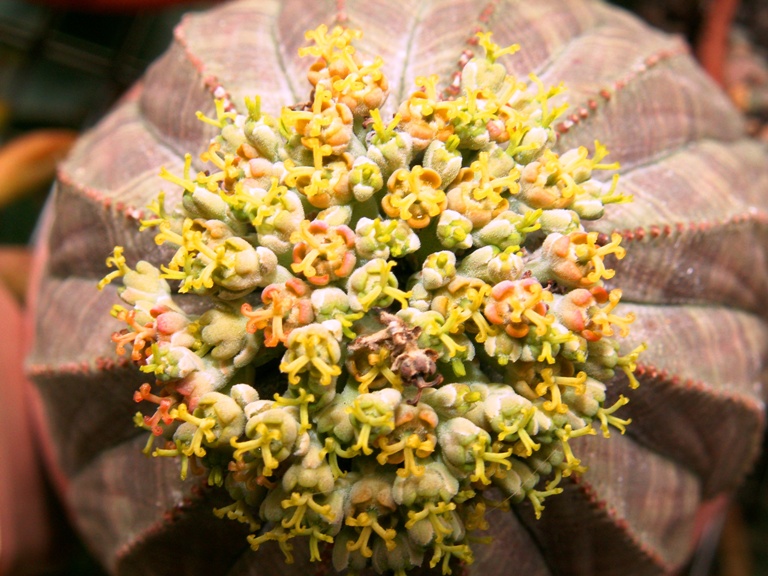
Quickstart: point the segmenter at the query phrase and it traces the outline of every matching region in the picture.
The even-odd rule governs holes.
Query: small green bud
[[[191,218],[201,218],[206,220],[217,219],[225,222],[230,226],[234,225],[235,220],[226,201],[217,194],[198,186],[191,193],[185,192],[182,198],[182,202],[185,210]]]
[[[426,149],[422,163],[425,168],[429,168],[435,171],[441,177],[441,188],[445,189],[451,184],[458,174],[462,166],[463,157],[455,148],[451,149],[443,142],[439,140],[433,140]]]
[[[413,156],[413,143],[412,138],[408,133],[402,132],[398,132],[388,140],[384,142],[378,141],[376,136],[373,137],[367,151],[367,157],[378,165],[383,180],[388,179],[391,174],[397,170],[403,168],[408,168]]]
[[[230,396],[241,408],[245,408],[249,404],[258,400],[259,400],[258,392],[251,386],[247,384],[234,384],[230,391]]]
[[[223,151],[230,154],[234,154],[241,145],[246,142],[246,135],[244,134],[242,126],[233,123],[222,126],[219,141],[221,142]]]
[[[170,285],[162,278],[160,270],[148,262],[139,260],[134,270],[128,270],[123,277],[123,287],[119,291],[121,298],[128,304],[147,314],[147,318],[137,316],[136,320],[141,323],[149,322],[149,310],[158,303],[170,301]]]
[[[212,446],[219,447],[229,446],[232,438],[236,439],[244,433],[246,420],[243,410],[232,397],[216,392],[208,392],[200,397],[194,415],[201,418],[212,418],[215,422],[212,431],[217,439]]]
[[[283,140],[277,132],[263,120],[256,122],[250,121],[245,123],[245,135],[250,143],[255,147],[260,156],[272,162],[276,162],[283,159]]]
[[[506,68],[502,64],[491,61],[484,57],[482,58],[478,57],[470,60],[463,69],[461,79],[461,85],[463,93],[472,90],[486,89],[492,92],[498,92],[502,87],[507,76]]]
[[[437,228],[437,237],[443,247],[452,250],[458,250],[467,249],[471,247],[473,243],[473,237],[471,233],[473,226],[472,222],[468,218],[453,210],[445,210],[440,216]]]
[[[387,259],[391,256],[397,258],[403,257],[418,250],[420,246],[419,238],[409,225],[404,221],[399,219],[391,220],[377,218],[373,220],[364,217],[359,220],[355,230],[356,236],[356,250],[361,257],[369,260],[377,258]]]
[[[360,155],[355,161],[349,175],[349,184],[355,197],[358,202],[365,202],[377,192],[381,190],[384,185],[384,180],[378,164],[366,157]]]
[[[202,327],[201,338],[206,345],[211,347],[210,351],[212,358],[221,361],[232,360],[236,368],[246,365],[252,361],[260,346],[254,335],[246,331],[247,318],[235,311],[223,309],[210,309],[200,317],[199,322]]]
[[[536,126],[527,131],[521,141],[519,146],[515,148],[519,150],[513,154],[513,158],[517,163],[525,165],[529,164],[537,159],[542,153],[546,149],[552,146],[556,140],[556,134],[554,130],[548,127]]]
[[[543,211],[539,219],[541,226],[541,230],[544,234],[548,235],[553,233],[557,233],[565,235],[577,230],[580,228],[580,220],[579,216],[574,210],[568,209],[556,209],[554,210],[547,210]]]
[[[491,281],[488,268],[488,262],[498,253],[498,249],[492,246],[486,246],[476,250],[464,258],[458,268],[458,273],[464,276],[478,278],[487,282]]]
[[[426,259],[422,268],[420,281],[424,288],[428,290],[436,290],[448,285],[456,275],[456,257],[453,252],[446,250],[430,254]]]
[[[406,477],[397,476],[392,487],[392,494],[395,501],[399,504],[411,508],[426,502],[450,502],[459,492],[459,482],[443,463],[438,461],[431,461],[426,464],[424,474],[420,476],[411,475]]]
[[[507,280],[515,280],[519,279],[524,271],[525,264],[521,255],[511,250],[505,250],[492,258],[488,263],[488,274],[491,282],[495,284]]]

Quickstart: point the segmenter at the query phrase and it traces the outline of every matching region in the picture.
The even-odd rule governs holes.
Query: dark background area
[[[185,11],[205,8],[215,2],[179,3],[167,0],[156,1],[153,8],[135,6],[150,3],[137,0],[32,2],[23,0],[0,0],[0,147],[23,134],[40,129],[63,128],[81,131],[94,124],[170,43],[173,27]],[[731,576],[768,575],[768,460],[764,457],[757,465],[730,512],[709,539],[705,539],[697,558],[685,572],[692,576]],[[765,123],[768,118],[768,70],[764,60],[768,46],[768,2],[764,0],[741,1],[734,19],[726,22],[731,39],[729,57],[720,79],[750,119],[750,130],[768,141]],[[713,43],[713,7],[730,4],[730,0],[616,0],[612,2],[634,12],[657,27],[684,36],[699,55],[708,42]],[[38,216],[51,186],[47,181],[21,198],[0,206],[0,244],[25,245],[30,242]],[[44,574],[98,576],[103,572],[66,525],[61,512],[61,556]],[[735,54],[737,40],[742,52]]]
[[[53,6],[21,0],[1,0],[0,5],[0,145],[23,133],[42,128],[67,128],[82,131],[102,117],[121,94],[140,77],[146,67],[165,50],[171,40],[173,28],[185,11],[203,8],[211,3],[180,3],[176,6],[137,10],[111,8],[107,11],[80,10],[64,6]],[[50,186],[46,184],[24,198],[5,207],[0,213],[0,244],[27,243]]]

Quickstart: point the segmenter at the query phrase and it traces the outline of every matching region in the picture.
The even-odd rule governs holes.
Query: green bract
[[[630,200],[592,175],[617,166],[600,163],[608,152],[596,141],[592,158],[584,147],[557,155],[551,123],[561,110],[547,103],[561,88],[546,88],[534,77],[530,86],[510,76],[497,58],[517,48],[499,49],[485,33],[478,36],[486,54],[466,63],[460,95],[451,101],[437,96],[436,77],[424,78],[387,125],[378,113],[388,89],[379,58],[365,65],[350,45],[359,32],[322,26],[306,35],[314,44],[300,52],[317,58],[308,75],[314,88],[309,105],[285,108],[278,119],[261,113],[258,99],[246,102],[248,115],[238,114],[230,101],[217,100],[217,119],[202,118],[221,129],[201,158],[213,167],[193,175],[189,156],[183,176],[163,175],[183,188],[182,203],[168,208],[161,194],[142,227],[155,229],[157,243],[175,247],[173,258],[159,269],[145,261],[129,270],[119,246],[107,263],[116,268],[102,284],[123,276],[122,298],[131,308],[114,307],[114,315],[128,326],[113,337],[120,354],[131,348],[132,360],[156,380],[137,391],[136,400],[158,404],[155,414],[135,419],[152,433],[145,453],[180,458],[184,477],[193,458],[207,468],[209,482],[226,488],[234,502],[215,513],[249,524],[253,549],[275,540],[290,561],[294,538],[307,539],[313,560],[331,557],[336,569],[372,567],[401,573],[425,561],[449,574],[453,563],[473,561],[467,534],[484,526],[483,512],[498,505],[488,500],[484,489],[495,486],[514,502],[529,499],[539,516],[545,499],[560,492],[559,480],[584,468],[568,443],[571,438],[628,425],[614,413],[627,399],[605,408],[605,382],[619,369],[637,386],[632,374],[640,348],[620,357],[616,337],[626,336],[634,316],[615,313],[622,293],[602,287],[613,274],[604,259],[624,257],[618,233],[609,239],[584,230],[580,221],[602,217],[604,204]],[[174,299],[171,288],[200,297],[196,314],[188,313]],[[269,396],[259,378],[271,370],[281,372],[281,390]]]

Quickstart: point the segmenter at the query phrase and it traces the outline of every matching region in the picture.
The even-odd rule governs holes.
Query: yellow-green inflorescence
[[[216,101],[217,118],[199,117],[221,129],[202,156],[211,169],[193,175],[189,155],[183,175],[162,174],[183,189],[181,203],[169,207],[161,193],[142,225],[176,253],[159,268],[143,261],[130,269],[119,246],[107,262],[114,269],[101,284],[122,277],[121,296],[128,308],[116,306],[112,314],[127,326],[113,336],[119,354],[127,353],[154,382],[138,389],[134,400],[158,405],[153,414],[135,416],[137,424],[152,432],[145,453],[180,458],[182,476],[207,469],[208,481],[227,490],[234,503],[214,512],[250,525],[252,549],[277,543],[290,563],[296,538],[308,543],[312,560],[331,559],[336,569],[366,567],[401,574],[425,562],[449,574],[453,565],[472,562],[469,532],[487,527],[483,512],[497,506],[484,490],[496,486],[509,502],[529,501],[538,516],[563,477],[585,470],[569,440],[615,427],[623,433],[628,422],[615,414],[627,398],[605,407],[606,381],[622,370],[636,387],[632,373],[641,347],[621,356],[616,338],[626,336],[634,316],[616,311],[622,292],[603,287],[614,274],[605,257],[623,258],[620,235],[608,238],[584,230],[580,221],[601,218],[606,204],[631,200],[617,191],[616,177],[603,184],[593,172],[618,168],[602,162],[608,151],[596,141],[592,157],[584,147],[557,154],[552,122],[562,110],[549,102],[562,88],[547,88],[533,75],[529,84],[510,76],[497,58],[517,49],[495,46],[487,33],[478,36],[485,53],[465,64],[460,95],[451,101],[438,97],[436,76],[416,79],[418,87],[389,120],[379,113],[389,88],[379,59],[364,63],[351,44],[359,32],[322,26],[306,35],[313,44],[300,52],[315,58],[308,75],[313,88],[309,104],[284,108],[277,119],[261,112],[258,98],[246,101],[247,114],[238,113],[226,99]],[[173,292],[197,295],[192,313]]]

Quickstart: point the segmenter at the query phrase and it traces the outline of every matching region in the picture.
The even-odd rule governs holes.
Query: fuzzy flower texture
[[[621,370],[636,387],[633,371],[642,346],[622,356],[616,338],[626,336],[634,316],[617,314],[621,292],[603,287],[614,274],[605,261],[625,256],[619,237],[586,232],[580,221],[600,219],[606,204],[632,200],[617,191],[617,176],[601,183],[592,173],[619,167],[602,162],[608,151],[596,141],[592,155],[583,147],[556,154],[553,121],[565,109],[549,102],[562,88],[547,88],[532,74],[528,83],[511,76],[497,59],[518,47],[499,48],[485,32],[477,36],[485,55],[469,59],[462,70],[460,91],[445,97],[438,94],[436,76],[416,78],[417,88],[389,120],[379,113],[389,91],[381,59],[363,60],[351,45],[359,31],[321,26],[305,35],[312,44],[299,52],[314,59],[307,74],[312,87],[310,102],[284,108],[277,119],[261,112],[258,98],[246,101],[247,114],[238,113],[226,96],[216,99],[217,118],[198,117],[221,130],[201,157],[211,168],[193,175],[188,154],[183,175],[162,174],[182,189],[181,202],[168,208],[161,193],[142,223],[174,256],[158,268],[143,260],[130,269],[120,246],[106,262],[114,269],[99,286],[121,277],[120,296],[128,307],[115,306],[112,314],[126,325],[112,339],[155,382],[142,385],[134,399],[150,409],[136,415],[135,423],[151,432],[145,454],[179,459],[182,477],[201,472],[230,495],[233,503],[213,513],[250,525],[250,547],[279,546],[290,563],[295,539],[306,541],[312,561],[331,561],[336,569],[391,571],[399,575],[426,562],[446,574],[473,559],[469,533],[489,528],[484,513],[527,499],[538,517],[563,478],[584,470],[569,441],[613,426],[623,433],[629,421],[614,415],[627,398],[605,407],[606,382]]]

